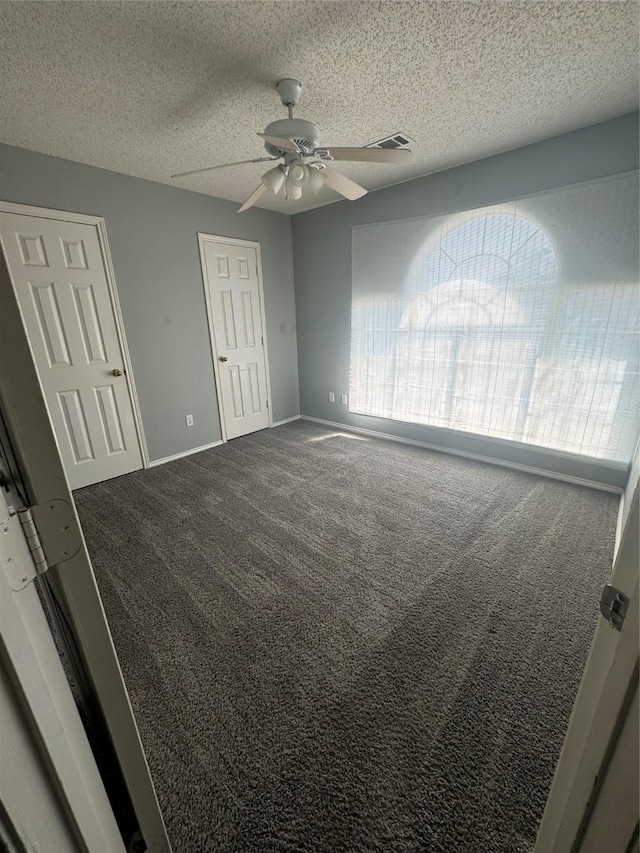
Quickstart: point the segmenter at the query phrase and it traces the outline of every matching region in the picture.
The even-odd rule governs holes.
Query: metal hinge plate
[[[19,510],[18,515],[34,561],[37,574],[42,574],[49,568],[65,561],[77,554],[81,545],[80,536],[72,509],[64,499],[53,499],[45,503]]]
[[[630,598],[617,588],[609,584],[605,584],[600,601],[600,610],[603,617],[610,623],[612,627],[620,631],[624,622],[629,603]]]

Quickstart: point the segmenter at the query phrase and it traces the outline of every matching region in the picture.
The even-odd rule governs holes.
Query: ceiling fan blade
[[[240,213],[253,206],[266,191],[267,193],[267,187],[261,183],[258,187],[249,197],[239,209],[237,212]]]
[[[356,147],[338,147],[325,146],[315,150],[314,153],[327,151],[334,160],[355,161],[378,163],[396,164],[401,165],[413,162],[414,158],[413,152],[408,149],[391,149]]]
[[[353,200],[360,198],[366,194],[367,190],[349,178],[337,171],[329,167],[325,167],[322,171],[327,185],[348,199]]]
[[[277,157],[262,157],[253,159],[233,162],[204,168],[175,174],[171,175],[171,178],[176,178],[188,176],[213,170],[237,165],[269,161],[281,159]]]
[[[293,152],[300,153],[301,149],[299,147],[293,140],[268,135],[261,133],[256,134],[272,145],[280,149]]]

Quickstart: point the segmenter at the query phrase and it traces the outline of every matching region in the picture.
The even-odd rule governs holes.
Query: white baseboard
[[[620,495],[623,491],[622,488],[546,470],[509,461],[420,441],[407,439],[389,434],[304,415],[300,415],[302,420],[324,425],[332,428],[423,448],[500,466],[570,483]]]
[[[301,417],[300,415],[296,415],[291,417],[277,421],[272,423],[271,428],[276,427],[292,422],[299,420]]]
[[[224,443],[221,439],[212,443],[202,446],[184,451],[161,459],[153,460],[149,462],[149,467],[154,467],[197,453],[216,447]]]

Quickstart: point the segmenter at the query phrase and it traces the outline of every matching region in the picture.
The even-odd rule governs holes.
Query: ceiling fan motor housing
[[[319,130],[314,124],[302,119],[292,118],[277,120],[269,124],[263,132],[267,135],[292,140],[306,153],[310,153],[319,146]],[[268,153],[273,156],[283,156],[285,152],[265,140],[265,147]]]

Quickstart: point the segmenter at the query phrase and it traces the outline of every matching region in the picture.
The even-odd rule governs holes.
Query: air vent
[[[389,136],[374,143],[370,144],[364,147],[372,148],[393,149],[408,148],[414,141],[409,135],[404,132],[397,132]]]

